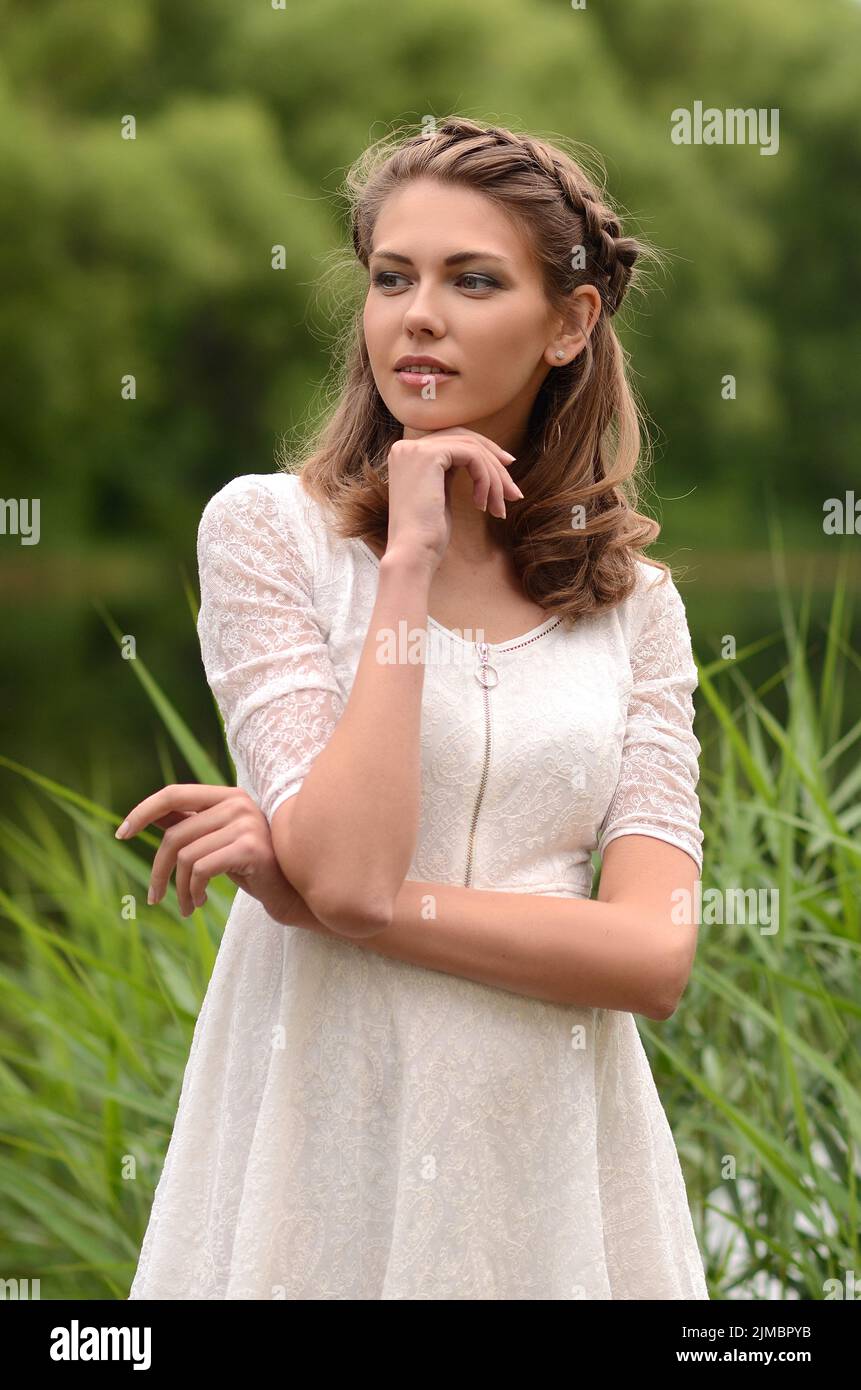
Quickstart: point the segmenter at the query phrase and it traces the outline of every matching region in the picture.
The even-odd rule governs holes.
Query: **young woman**
[[[430,134],[380,143],[352,172],[354,252],[370,279],[337,406],[299,470],[235,477],[208,502],[199,527],[200,638],[205,671],[223,714],[239,787],[170,786],[130,812],[126,835],[154,822],[167,830],[153,866],[153,898],[163,895],[174,866],[183,916],[203,902],[208,879],[226,872],[239,886],[194,1035],[172,1135],[130,1295],[134,1299],[708,1299],[679,1160],[633,1016],[667,1019],[682,997],[697,945],[693,895],[702,860],[692,695],[697,682],[684,606],[668,570],[639,553],[660,528],[634,509],[640,423],[613,321],[646,246],[627,237],[593,181],[564,149],[507,130],[452,118]],[[602,854],[599,895],[591,899],[593,849]]]

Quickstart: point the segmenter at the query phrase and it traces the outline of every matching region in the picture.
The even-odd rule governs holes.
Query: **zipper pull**
[[[498,685],[499,677],[497,670],[489,664],[489,645],[485,642],[476,643],[479,663],[478,667],[474,674],[477,681],[484,689],[490,689]]]

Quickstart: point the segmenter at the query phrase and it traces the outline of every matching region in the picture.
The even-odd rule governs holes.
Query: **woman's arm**
[[[396,898],[392,923],[382,931],[352,943],[383,955],[550,1002],[635,1012],[660,1021],[671,1016],[687,984],[696,949],[697,925],[693,906],[698,867],[686,852],[659,839],[628,834],[611,842],[603,859],[599,899],[568,899],[405,880]],[[312,929],[343,937],[318,922]]]
[[[390,924],[394,901],[409,870],[418,834],[420,805],[421,719],[430,585],[450,539],[451,521],[447,508],[446,485],[456,468],[466,468],[472,481],[475,505],[505,515],[505,495],[523,497],[505,471],[514,458],[494,441],[467,428],[453,426],[394,441],[388,453],[388,545],[380,566],[376,601],[348,700],[332,734],[310,767],[289,811],[275,800],[270,811],[273,844],[280,867],[324,922],[347,935],[365,937]]]
[[[272,843],[282,871],[322,922],[350,938],[377,931],[391,921],[391,906],[408,872],[418,833],[420,801],[420,718],[425,665],[423,649],[411,659],[379,660],[393,639],[398,648],[402,631],[409,650],[415,652],[416,632],[425,641],[432,569],[428,560],[394,547],[381,559],[377,596],[349,699],[328,743],[315,760],[299,791],[275,810],[271,823]]]
[[[380,568],[376,601],[357,673],[347,700],[333,664],[324,627],[315,608],[313,551],[299,477],[244,475],[229,482],[206,504],[197,533],[201,597],[198,626],[204,670],[224,720],[225,737],[237,768],[242,765],[246,787],[267,820],[279,868],[319,919],[358,937],[389,923],[393,899],[408,871],[419,829],[420,715],[425,651],[416,660],[379,663],[377,634],[399,636],[399,624],[425,638],[433,553],[413,546],[414,559],[405,558],[404,546],[393,540]]]

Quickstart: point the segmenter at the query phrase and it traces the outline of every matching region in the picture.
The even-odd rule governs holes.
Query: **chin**
[[[390,414],[404,427],[424,431],[444,428],[464,423],[459,412],[455,411],[440,400],[419,401],[415,407],[405,410],[401,403],[396,410],[390,402],[385,402]]]

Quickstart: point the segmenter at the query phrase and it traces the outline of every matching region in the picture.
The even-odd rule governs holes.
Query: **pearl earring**
[[[557,359],[563,359],[566,355],[563,350],[557,350],[555,354]]]

